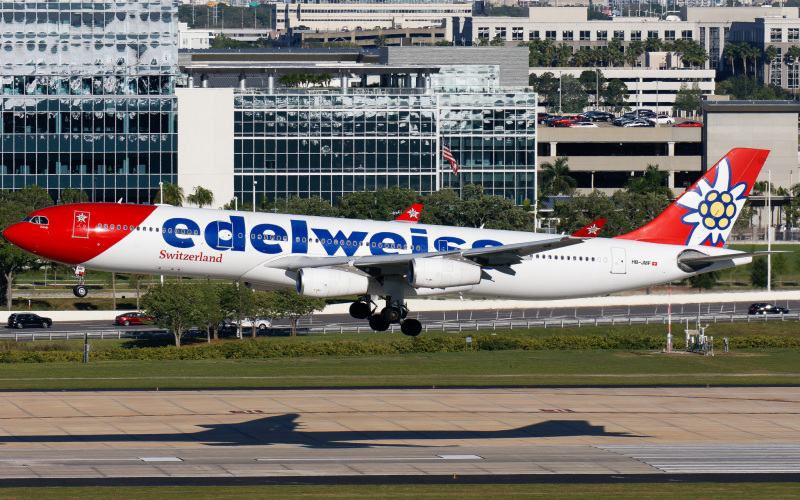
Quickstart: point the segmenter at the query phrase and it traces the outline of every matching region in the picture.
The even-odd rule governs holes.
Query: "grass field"
[[[579,500],[610,499],[674,499],[701,498],[705,500],[729,500],[733,498],[764,499],[778,500],[799,498],[800,494],[800,483],[739,483],[729,484],[707,483],[674,483],[670,484],[625,484],[617,485],[595,484],[529,484],[511,485],[503,484],[403,485],[345,486],[314,486],[302,485],[280,486],[228,486],[220,487],[208,486],[186,487],[161,486],[157,487],[87,487],[65,488],[9,488],[1,490],[2,498],[10,500],[32,500],[56,498],[85,500],[115,498],[134,498],[140,500],[172,498],[215,499],[243,499],[258,498],[302,500],[332,500],[371,499],[386,500],[449,499],[470,500],[539,499],[567,498]]]

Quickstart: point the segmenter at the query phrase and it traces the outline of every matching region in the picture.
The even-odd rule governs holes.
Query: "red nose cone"
[[[35,253],[38,245],[38,238],[37,238],[34,230],[35,226],[33,224],[26,222],[20,222],[12,225],[3,231],[3,237],[12,244],[28,252]]]

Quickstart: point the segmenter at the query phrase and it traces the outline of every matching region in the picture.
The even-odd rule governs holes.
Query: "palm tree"
[[[633,41],[629,43],[629,44],[625,53],[625,58],[632,68],[640,56],[644,53],[645,49],[644,42],[638,41]]]
[[[790,71],[797,71],[798,60],[800,60],[800,46],[792,45],[787,50],[785,56],[784,56],[788,66],[790,67]],[[797,88],[795,87],[790,90],[793,92],[793,95],[796,94]]]
[[[735,77],[735,60],[739,58],[739,52],[740,52],[738,44],[730,43],[725,46],[723,53],[724,57],[728,60],[731,70],[731,74]]]
[[[629,180],[626,186],[627,191],[643,194],[655,194],[664,196],[670,199],[672,198],[672,192],[666,185],[666,181],[669,176],[669,172],[664,171],[660,171],[658,165],[649,164],[644,172],[642,177],[634,177]]]
[[[200,208],[207,205],[209,206],[213,204],[214,200],[213,192],[200,186],[194,187],[194,193],[187,196],[186,199],[188,202],[196,205]]]
[[[765,84],[769,84],[771,82],[772,74],[772,63],[778,55],[778,49],[774,45],[770,45],[764,49],[764,58],[766,62],[768,70],[768,74]]]
[[[540,176],[541,180],[540,189],[543,195],[548,196],[556,196],[560,194],[570,195],[577,186],[577,181],[570,175],[570,171],[567,163],[568,157],[558,157],[553,163],[547,162],[543,162],[540,166],[541,171]]]
[[[659,52],[663,50],[663,42],[660,38],[654,37],[648,37],[644,43],[644,48],[646,52]]]
[[[161,192],[157,191],[152,204],[158,204],[162,203],[180,207],[185,199],[182,187],[165,181],[163,184],[163,202],[161,196]]]

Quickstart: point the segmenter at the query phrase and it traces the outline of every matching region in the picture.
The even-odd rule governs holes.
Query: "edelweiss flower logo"
[[[681,218],[683,222],[694,227],[686,240],[686,245],[699,245],[708,244],[712,246],[721,246],[729,234],[734,222],[746,199],[747,184],[743,182],[739,183],[734,186],[730,186],[731,172],[731,165],[726,157],[718,164],[713,185],[704,178],[699,181],[693,189],[685,193],[678,201],[678,205],[690,211]]]

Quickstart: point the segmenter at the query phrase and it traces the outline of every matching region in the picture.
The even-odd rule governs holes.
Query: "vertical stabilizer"
[[[722,247],[727,239],[736,220],[769,153],[768,150],[737,148],[732,150],[680,197],[650,223],[634,231],[615,238],[657,243],[683,245],[700,245]]]

